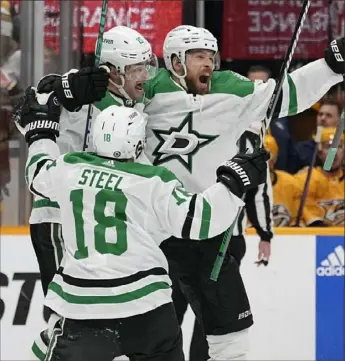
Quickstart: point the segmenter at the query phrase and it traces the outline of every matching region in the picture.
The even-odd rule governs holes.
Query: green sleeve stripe
[[[48,157],[49,157],[49,155],[45,153],[41,153],[34,155],[30,160],[29,164],[26,166],[25,173],[25,178],[27,183],[29,183],[29,168],[35,163],[36,163],[43,159],[41,158]]]
[[[51,201],[48,199],[42,199],[33,202],[33,208],[39,208],[48,207],[55,208],[59,208],[59,204],[56,202]]]
[[[49,290],[55,293],[64,300],[69,303],[74,304],[84,304],[88,305],[97,304],[113,304],[130,302],[139,299],[159,290],[166,289],[170,288],[169,284],[165,282],[155,282],[147,285],[143,287],[126,293],[117,295],[101,296],[95,296],[91,295],[85,296],[71,294],[64,291],[62,287],[58,284],[52,281],[49,285]]]
[[[37,358],[41,361],[44,361],[45,360],[45,356],[46,356],[43,351],[41,351],[37,344],[35,343],[37,342],[35,342],[32,347],[32,351]]]
[[[296,87],[290,75],[288,73],[287,78],[288,76],[289,92],[289,109],[288,116],[296,114],[298,109],[297,94]]]
[[[199,239],[207,239],[209,234],[210,223],[211,219],[211,207],[207,200],[204,198],[203,197],[203,202],[202,217],[200,230],[199,235]]]

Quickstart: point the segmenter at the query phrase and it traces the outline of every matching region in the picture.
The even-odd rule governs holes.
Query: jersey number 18
[[[126,233],[127,229],[126,220],[127,220],[126,213],[127,199],[123,193],[119,191],[116,192],[103,189],[96,194],[95,199],[95,203],[93,211],[94,219],[97,224],[95,225],[94,230],[95,250],[101,254],[110,254],[119,256],[127,250],[127,237]],[[70,194],[70,200],[72,203],[76,234],[77,245],[77,249],[74,255],[75,259],[83,259],[89,256],[88,246],[86,246],[85,241],[83,210],[83,189],[72,190]],[[115,227],[117,236],[117,243],[107,242],[106,237],[106,229]],[[115,216],[105,216],[105,210],[108,203],[113,203]]]

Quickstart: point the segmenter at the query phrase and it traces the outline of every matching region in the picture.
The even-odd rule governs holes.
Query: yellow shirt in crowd
[[[303,222],[308,225],[315,221],[320,220],[331,226],[344,226],[345,219],[344,204],[344,173],[341,169],[336,175],[330,175],[323,171],[321,167],[317,167],[313,169],[312,173],[307,197],[303,212]],[[299,185],[302,193],[307,175],[307,168],[294,176]]]
[[[300,199],[300,188],[299,183],[294,176],[286,172],[278,170],[276,170],[271,174],[271,178],[273,189],[273,198],[274,202],[273,209],[273,218],[275,227],[282,227],[293,226],[295,223],[297,215]]]

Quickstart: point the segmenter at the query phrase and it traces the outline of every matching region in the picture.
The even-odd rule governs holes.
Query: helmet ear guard
[[[110,66],[109,68],[109,64],[101,64],[99,67],[104,69],[108,72],[106,73],[110,73],[111,71]]]

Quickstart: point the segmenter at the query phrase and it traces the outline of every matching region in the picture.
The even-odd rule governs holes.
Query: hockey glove
[[[26,90],[24,95],[17,104],[14,109],[13,116],[14,120],[17,124],[20,131],[24,134],[26,142],[30,145],[35,141],[41,139],[50,139],[56,142],[56,139],[59,135],[59,131],[60,105],[54,93],[46,94],[36,94],[40,97],[38,102],[34,88],[29,87]]]
[[[269,159],[269,154],[266,150],[262,149],[251,154],[238,154],[230,160],[222,164],[217,170],[217,181],[221,182],[233,193],[240,198],[242,197],[245,192],[258,186],[266,181],[267,169],[267,162]]]
[[[69,111],[78,111],[83,105],[92,104],[93,102],[101,100],[105,95],[107,89],[109,78],[108,72],[103,68],[95,68],[87,67],[89,68],[84,68],[78,71],[71,71],[65,74],[54,82],[53,88],[59,101],[63,106],[63,107]]]
[[[61,81],[62,76],[58,74],[49,74],[41,78],[37,86],[37,92],[40,93],[49,93],[53,91],[54,91],[54,86],[53,88],[55,81],[56,81],[60,79]]]
[[[335,73],[340,74],[345,74],[345,39],[344,37],[339,39],[338,39],[331,42],[329,46],[325,51],[325,57],[324,55],[325,60],[328,65]]]

